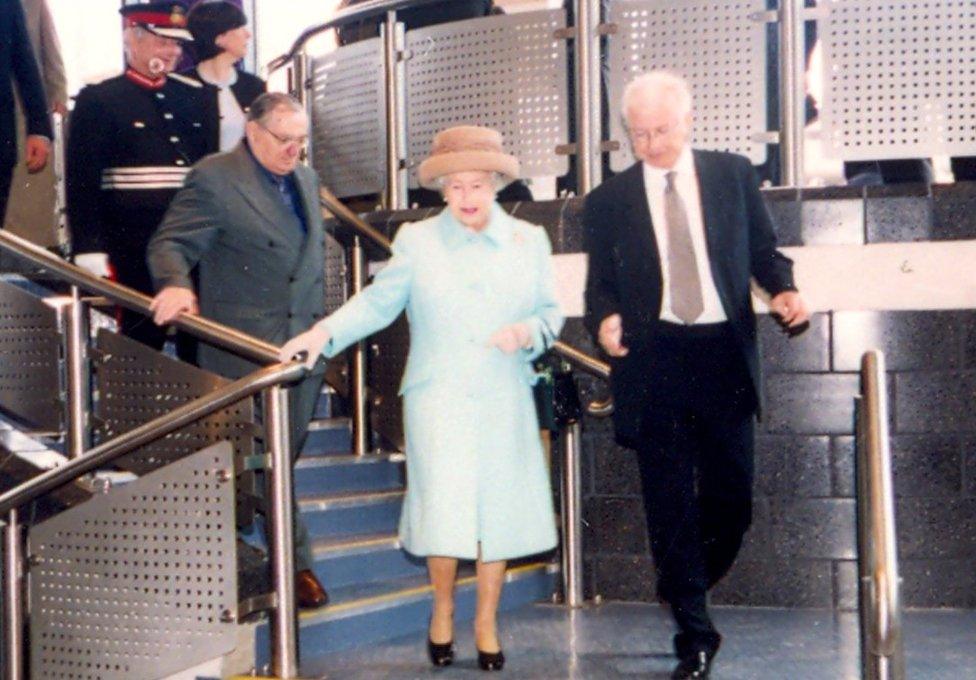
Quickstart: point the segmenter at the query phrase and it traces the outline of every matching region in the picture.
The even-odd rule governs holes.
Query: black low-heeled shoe
[[[478,649],[478,664],[482,671],[500,671],[504,668],[505,658],[503,653],[500,649],[495,653],[487,653]]]
[[[429,658],[433,666],[438,667],[445,667],[451,665],[454,660],[455,654],[453,641],[441,644],[435,643],[428,637],[427,648]]]

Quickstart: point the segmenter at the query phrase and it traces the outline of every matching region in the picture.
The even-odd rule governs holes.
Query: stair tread
[[[327,557],[338,554],[349,554],[359,552],[370,552],[375,550],[394,549],[399,549],[399,538],[396,532],[388,532],[384,533],[372,533],[321,539],[314,541],[312,547],[313,553],[316,557],[323,556]]]
[[[300,614],[300,625],[307,626],[337,618],[353,615],[376,608],[382,608],[401,601],[427,597],[431,590],[427,574],[416,574],[390,580],[339,587],[329,590],[330,604],[320,610],[304,612]],[[533,575],[558,570],[558,565],[545,561],[528,563],[510,568],[506,573],[506,582]],[[471,565],[460,565],[457,585],[458,591],[474,587],[476,578]]]
[[[324,510],[341,507],[351,507],[396,501],[400,502],[405,492],[403,488],[366,492],[357,491],[311,496],[304,496],[298,499],[298,504],[301,510],[306,511]]]
[[[348,465],[362,465],[377,464],[389,462],[398,463],[404,461],[404,455],[399,453],[367,454],[363,456],[357,456],[350,452],[332,453],[328,456],[318,455],[302,456],[296,461],[295,469],[302,469]]]

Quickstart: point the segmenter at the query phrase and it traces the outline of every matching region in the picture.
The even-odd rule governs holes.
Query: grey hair
[[[247,120],[259,123],[264,124],[272,113],[279,108],[285,108],[290,111],[305,113],[305,108],[299,101],[289,94],[278,92],[268,92],[259,96],[253,101],[247,114]]]
[[[690,86],[687,80],[671,72],[663,70],[655,70],[643,74],[633,79],[626,85],[621,100],[620,115],[626,120],[628,113],[640,96],[656,99],[668,99],[675,107],[679,116],[684,116],[691,113],[693,105],[693,100]]]
[[[500,173],[493,171],[488,171],[491,177],[492,184],[496,193],[502,189],[506,184],[506,180]],[[440,191],[442,194],[450,174],[437,177],[435,181],[438,186]]]

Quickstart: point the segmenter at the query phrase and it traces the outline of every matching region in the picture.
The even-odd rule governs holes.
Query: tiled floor
[[[667,678],[676,660],[670,655],[671,628],[664,610],[652,605],[613,603],[572,612],[553,606],[534,606],[503,617],[500,621],[507,664],[503,676],[521,679],[558,679],[589,680],[621,678]],[[716,680],[856,680],[859,676],[857,622],[854,614],[824,611],[741,608],[715,608],[714,618],[725,639],[711,675]],[[303,669],[308,677],[324,674],[344,680],[400,680],[423,678],[483,680],[488,676],[477,668],[471,631],[458,630],[458,660],[452,667],[434,672],[426,661],[423,635],[402,638],[376,648],[343,653],[310,661]],[[922,680],[937,678],[976,678],[976,611],[914,611],[905,613],[905,644],[908,661],[908,678]]]

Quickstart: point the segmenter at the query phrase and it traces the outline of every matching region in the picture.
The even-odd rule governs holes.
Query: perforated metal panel
[[[959,156],[976,154],[976,4],[971,0],[831,0],[828,17],[817,23],[823,51],[824,100],[821,106],[825,151],[831,156],[847,160],[926,157],[943,153]]]
[[[59,363],[61,342],[58,330],[56,311],[36,296],[26,292],[11,283],[0,281],[0,408],[33,428],[53,432],[61,431],[63,411],[60,401]]]
[[[633,163],[629,140],[621,120],[620,99],[627,83],[641,73],[656,69],[668,69],[686,78],[691,84],[696,107],[692,143],[697,148],[733,151],[745,155],[755,164],[765,162],[766,145],[750,142],[750,135],[767,130],[766,103],[766,41],[765,24],[751,20],[748,15],[765,9],[765,0],[615,0],[610,4],[608,19],[619,27],[609,40],[609,98],[611,139],[621,142],[621,149],[611,153],[611,168],[618,173]]]
[[[520,159],[524,177],[561,176],[568,171],[568,158],[555,154],[556,147],[568,141],[567,61],[565,40],[553,38],[554,31],[565,26],[565,12],[561,9],[481,18],[408,31],[406,37],[409,57],[406,63],[408,127],[408,162],[411,172],[411,186],[417,187],[416,166],[428,155],[433,136],[442,129],[459,124],[487,125],[500,131],[504,136],[506,150]]]
[[[347,271],[345,254],[342,244],[327,232],[325,237],[326,245],[325,284],[325,314],[331,314],[343,304],[347,297]]]
[[[102,441],[130,430],[191,400],[202,396],[228,383],[226,379],[170,358],[126,337],[103,330],[97,335],[97,351],[93,353],[94,378],[98,396],[94,410],[97,434]],[[116,462],[120,468],[143,474],[186,456],[218,441],[230,440],[237,455],[246,456],[256,452],[255,436],[259,434],[254,422],[254,400],[247,399],[134,451]],[[257,487],[253,473],[244,473],[237,482],[240,496],[239,518],[242,525],[249,524]]]
[[[219,474],[232,467],[232,448],[223,442],[69,510],[30,530],[31,676],[38,679],[123,680],[162,678],[231,651],[236,645],[236,624],[222,621],[225,612],[233,616],[237,606],[234,481],[220,481]]]
[[[322,180],[337,196],[344,197],[380,192],[385,183],[386,125],[382,41],[376,38],[341,47],[329,54],[313,59],[311,67],[312,132],[313,165]]]

